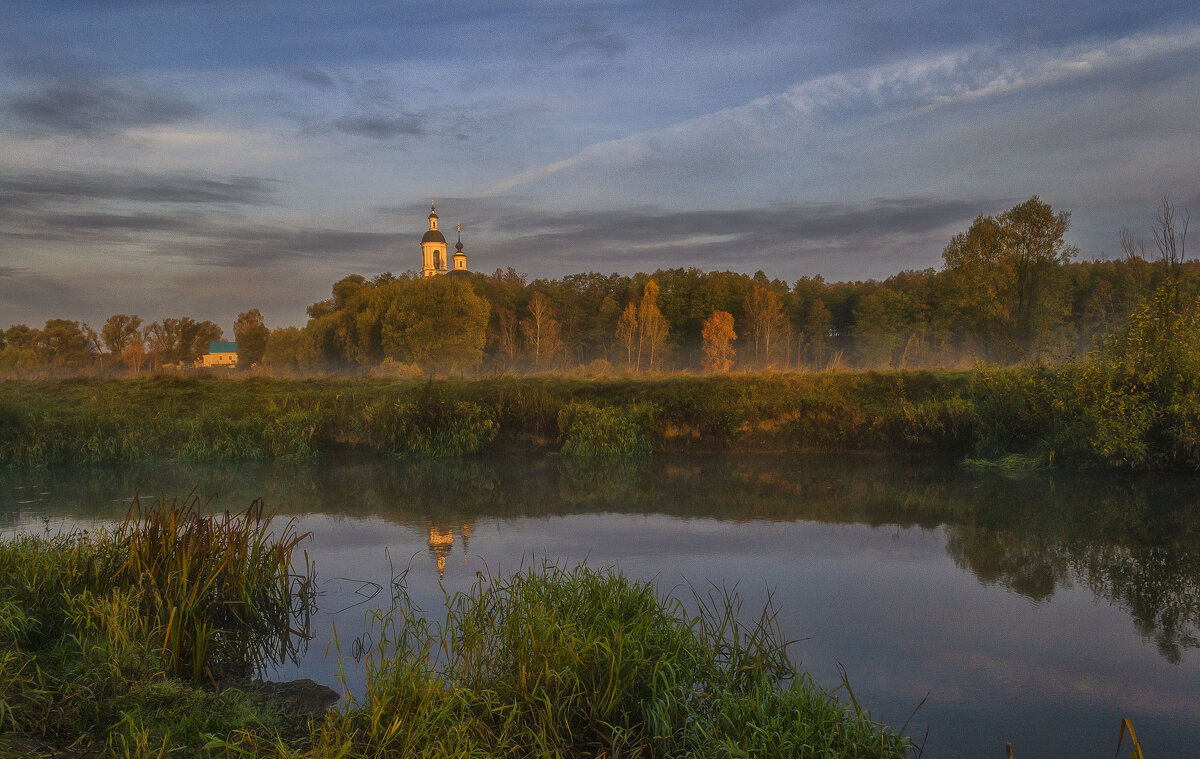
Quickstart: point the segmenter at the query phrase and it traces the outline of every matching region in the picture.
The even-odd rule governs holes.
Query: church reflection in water
[[[428,550],[434,558],[439,578],[444,577],[447,559],[452,551],[454,543],[454,525],[440,524],[431,522],[428,526]],[[458,527],[462,543],[463,563],[467,564],[471,526],[470,522],[463,522]]]

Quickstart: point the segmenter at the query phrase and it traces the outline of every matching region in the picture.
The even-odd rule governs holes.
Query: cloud
[[[600,59],[611,60],[626,52],[627,46],[624,37],[593,20],[583,20],[575,23],[552,37],[552,46],[560,58],[582,58],[591,60]]]
[[[330,75],[321,69],[313,68],[300,68],[287,71],[286,75],[290,78],[305,84],[321,88],[331,88],[336,87],[336,82]]]
[[[47,172],[0,175],[0,197],[7,203],[25,205],[36,202],[125,201],[155,203],[261,205],[271,202],[276,183],[265,178],[240,176],[216,177],[190,172],[147,173],[143,172]]]
[[[817,273],[836,278],[886,277],[903,269],[936,266],[949,235],[964,228],[979,214],[1000,212],[1015,202],[1008,198],[949,199],[934,197],[885,198],[843,203],[784,203],[737,209],[675,210],[649,206],[603,211],[556,211],[540,209],[517,197],[499,198],[446,198],[437,204],[447,226],[460,219],[464,222],[464,241],[473,268],[484,270],[511,265],[539,276],[559,276],[580,271],[621,269],[627,273],[684,266],[752,272],[761,268],[787,278]],[[414,205],[376,209],[387,217],[423,218],[428,208]],[[398,237],[399,251],[420,232]]]
[[[345,133],[381,140],[388,140],[404,136],[423,136],[426,132],[426,117],[415,115],[407,115],[400,117],[366,116],[342,118],[334,122],[335,128]]]
[[[126,128],[159,125],[197,117],[201,110],[191,103],[169,92],[150,89],[124,89],[92,78],[63,76],[47,80],[36,90],[10,96],[0,108],[18,121],[43,132],[88,137],[112,133]]]
[[[566,172],[587,171],[611,174],[630,169],[646,169],[657,172],[665,164],[677,164],[687,172],[711,172],[715,161],[736,169],[748,163],[738,157],[794,153],[798,139],[827,140],[832,132],[845,132],[864,122],[877,126],[939,109],[1001,99],[1026,90],[1085,85],[1102,77],[1115,77],[1155,61],[1193,54],[1200,45],[1199,25],[1173,34],[1132,36],[1100,45],[1067,47],[1040,53],[1028,51],[1010,52],[971,47],[937,55],[921,55],[884,65],[840,72],[804,81],[783,91],[666,126],[588,145],[571,156],[523,171],[490,187],[488,194],[505,195],[522,186]]]
[[[219,228],[210,235],[187,241],[174,240],[163,242],[157,249],[157,254],[180,257],[190,262],[212,266],[269,268],[274,266],[304,261],[344,260],[349,268],[367,265],[389,265],[389,259],[399,260],[404,257],[396,251],[416,248],[411,237],[404,235],[325,228],[299,228],[270,225]]]

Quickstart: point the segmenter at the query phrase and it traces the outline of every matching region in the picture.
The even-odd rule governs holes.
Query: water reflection
[[[1185,650],[1200,647],[1200,487],[1193,480],[1034,473],[1019,476],[967,472],[932,462],[861,457],[757,456],[665,457],[644,461],[576,462],[547,457],[387,462],[356,460],[211,467],[161,466],[8,474],[0,476],[0,527],[14,529],[41,521],[117,519],[124,515],[133,494],[181,496],[198,487],[215,508],[240,508],[259,495],[283,514],[323,514],[380,519],[427,533],[428,554],[441,576],[452,553],[465,558],[475,520],[606,513],[651,514],[741,522],[771,521],[943,528],[948,556],[983,583],[1000,585],[1036,603],[1048,602],[1060,588],[1079,585],[1125,611],[1168,661],[1178,662]]]
[[[640,462],[582,463],[543,457],[400,462],[351,460],[210,467],[164,466],[0,474],[0,532],[53,530],[123,518],[133,495],[182,497],[197,487],[214,509],[241,509],[258,497],[312,531],[324,623],[350,641],[364,633],[364,610],[386,605],[393,573],[408,566],[414,600],[428,611],[484,572],[544,555],[565,562],[617,563],[630,574],[657,578],[665,590],[683,581],[741,582],[750,609],[774,588],[788,637],[805,639],[793,652],[820,683],[836,684],[838,663],[849,668],[856,694],[882,720],[900,725],[927,692],[932,695],[913,724],[918,735],[931,728],[927,756],[998,755],[1010,739],[1020,755],[1095,755],[1112,751],[1120,718],[1133,717],[1148,754],[1188,755],[1200,741],[1200,609],[1200,485],[1191,478],[1134,478],[1099,475],[973,473],[927,461],[865,457],[715,456],[662,457]],[[328,640],[320,639],[301,669],[281,676],[309,676],[336,687],[342,661],[320,656]]]

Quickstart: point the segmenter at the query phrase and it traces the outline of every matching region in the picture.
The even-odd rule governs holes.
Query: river
[[[737,589],[748,609],[758,609],[771,593],[795,658],[820,684],[835,687],[843,667],[857,700],[876,719],[898,728],[922,702],[906,729],[930,757],[1002,756],[1009,742],[1017,757],[1113,755],[1122,718],[1131,718],[1147,756],[1195,755],[1200,737],[1200,481],[1180,476],[1137,477],[1096,474],[970,472],[938,462],[864,456],[688,455],[629,462],[576,463],[548,456],[427,461],[327,460],[318,462],[204,466],[164,465],[0,474],[0,535],[85,528],[123,517],[134,495],[184,497],[195,488],[212,509],[241,510],[257,497],[313,536],[304,546],[317,571],[320,593],[313,640],[303,658],[269,673],[275,680],[308,676],[341,690],[362,685],[352,652],[354,640],[371,647],[366,612],[388,604],[391,579],[404,570],[409,592],[419,606],[437,617],[445,591],[461,590],[483,574],[538,564],[613,566],[684,598],[710,584]],[[335,624],[344,658],[330,644]]]

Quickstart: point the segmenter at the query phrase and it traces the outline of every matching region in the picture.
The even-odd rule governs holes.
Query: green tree
[[[437,276],[413,282],[403,297],[397,299],[385,314],[382,325],[382,344],[385,357],[404,362],[415,362],[431,373],[440,371],[461,372],[476,369],[482,360],[490,309],[488,302],[476,294],[467,280],[457,276]]]
[[[136,315],[115,314],[109,317],[103,326],[100,334],[109,353],[115,356],[120,355],[135,342],[141,342],[140,328],[142,324],[142,319]]]
[[[23,324],[15,324],[3,332],[3,348],[0,352],[0,368],[7,374],[18,377],[25,376],[38,370],[41,363],[38,347],[41,331]]]
[[[239,314],[234,325],[234,337],[238,347],[238,368],[246,368],[261,362],[267,346],[270,330],[265,326],[261,312],[256,307]]]
[[[49,319],[45,324],[38,338],[37,344],[42,364],[55,369],[66,369],[77,370],[91,363],[97,348],[97,338],[85,324],[65,319]]]
[[[746,330],[752,339],[756,365],[765,366],[770,364],[785,324],[784,311],[779,297],[769,288],[759,283],[755,283],[745,298],[744,307]]]
[[[1070,304],[1058,291],[1062,283],[1061,269],[1078,251],[1062,239],[1069,225],[1069,212],[1056,213],[1035,195],[998,217],[977,217],[966,233],[954,236],[943,253],[948,285],[941,315],[944,323],[967,340],[970,346],[996,359],[1028,359],[1046,351]]]
[[[306,332],[296,327],[292,326],[269,331],[261,363],[273,373],[287,375],[299,374],[305,366]]]
[[[1066,304],[1059,296],[1057,288],[1061,281],[1060,268],[1077,254],[1077,249],[1063,240],[1069,226],[1070,212],[1054,213],[1053,208],[1035,196],[1004,213],[1000,218],[1006,254],[1011,258],[1015,281],[1015,337],[1023,355],[1030,356],[1047,345],[1050,332],[1062,318]]]

